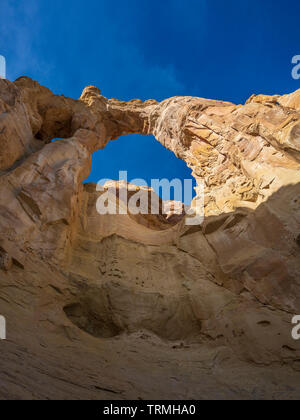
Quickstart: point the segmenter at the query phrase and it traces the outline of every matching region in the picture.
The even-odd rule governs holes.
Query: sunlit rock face
[[[8,341],[1,341],[0,398],[164,399],[235,398],[300,398],[300,342],[292,338],[292,317],[300,312],[300,91],[284,96],[254,95],[243,105],[191,97],[174,97],[159,103],[153,100],[124,102],[103,97],[97,87],[87,87],[78,101],[55,94],[28,78],[22,77],[14,83],[0,79],[0,315],[6,316]],[[98,191],[95,184],[82,184],[89,174],[92,153],[121,136],[134,133],[151,134],[192,168],[196,181],[205,185],[204,220],[201,225],[187,226],[182,203],[159,201],[159,214],[131,214],[99,215],[97,201],[105,191]],[[115,183],[123,208],[138,187]],[[155,198],[153,190],[141,187],[141,192],[151,200]],[[124,189],[128,190],[127,200],[120,198]]]

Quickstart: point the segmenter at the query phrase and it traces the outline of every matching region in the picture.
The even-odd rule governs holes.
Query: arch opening
[[[174,153],[167,149],[161,144],[151,135],[144,135],[134,134],[120,137],[117,141],[110,141],[104,149],[100,149],[92,155],[92,168],[89,176],[83,184],[92,182],[104,185],[105,180],[118,181],[124,180],[124,172],[128,182],[138,186],[152,186],[157,195],[164,201],[171,200],[180,201],[189,206],[196,194],[194,189],[196,182],[191,171],[183,160],[176,157]],[[172,187],[170,190],[170,197],[155,181],[160,181],[165,179],[171,182],[176,179],[177,183],[181,182],[182,186],[181,194]],[[190,193],[185,192],[185,185],[191,187]]]

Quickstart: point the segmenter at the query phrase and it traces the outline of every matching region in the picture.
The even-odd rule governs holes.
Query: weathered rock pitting
[[[127,102],[104,98],[96,87],[87,87],[78,101],[55,94],[28,78],[22,77],[14,83],[0,79],[0,314],[6,316],[8,341],[0,341],[2,356],[0,364],[1,398],[200,398],[300,398],[300,343],[291,338],[292,316],[300,313],[300,149],[299,138],[300,110],[300,91],[284,96],[253,95],[244,106],[227,102],[188,97],[174,97],[161,102],[134,100]],[[94,184],[82,184],[89,174],[92,153],[121,136],[132,133],[151,134],[192,168],[196,181],[205,180],[205,219],[201,226],[186,226],[184,218],[172,214],[178,203],[168,203],[170,215],[99,215],[95,207],[99,194]]]

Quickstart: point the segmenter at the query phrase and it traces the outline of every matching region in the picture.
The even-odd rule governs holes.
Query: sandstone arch
[[[298,147],[299,93],[281,96],[253,96],[244,106],[198,98],[171,98],[161,103],[137,100],[126,102],[104,98],[96,87],[87,87],[79,100],[58,96],[28,78],[21,78],[15,82],[0,80],[0,106],[1,116],[0,139],[0,211],[1,251],[10,264],[0,270],[0,299],[12,337],[3,354],[1,372],[12,372],[0,396],[20,395],[19,382],[28,395],[49,396],[71,396],[99,397],[91,367],[108,382],[110,387],[125,398],[136,397],[139,388],[145,398],[157,397],[152,385],[156,380],[160,397],[197,397],[199,390],[205,395],[207,384],[216,390],[216,381],[223,380],[216,392],[232,398],[232,384],[238,384],[239,394],[249,399],[257,385],[262,396],[272,397],[282,389],[278,384],[290,384],[289,397],[299,398],[299,343],[292,340],[288,327],[292,314],[300,309],[299,272],[299,194],[300,168]],[[96,192],[89,186],[82,185],[90,170],[91,154],[109,141],[130,133],[151,134],[192,168],[195,178],[204,178],[206,185],[206,216],[203,226],[187,227],[182,222],[167,229],[150,229],[138,219],[100,218],[95,211]],[[178,385],[171,390],[167,378],[175,374]],[[147,387],[143,387],[145,372],[153,376]],[[116,380],[116,374],[126,365],[124,376]],[[49,143],[53,137],[63,137],[61,141]],[[60,374],[51,378],[51,368]],[[80,392],[73,384],[80,381]],[[74,366],[82,367],[80,375]],[[182,392],[182,383],[186,384],[186,391]],[[136,364],[139,373],[132,373]]]

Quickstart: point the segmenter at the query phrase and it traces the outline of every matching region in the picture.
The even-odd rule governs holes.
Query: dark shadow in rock
[[[108,319],[100,318],[99,314],[90,309],[88,305],[83,303],[77,302],[64,307],[64,311],[70,320],[79,328],[95,337],[100,338],[110,338],[114,337],[118,335],[122,332],[112,321]]]

